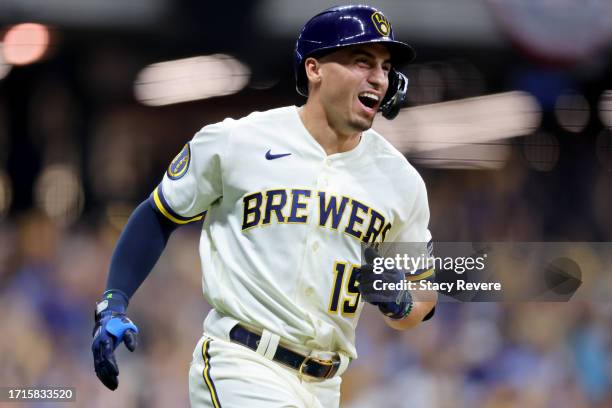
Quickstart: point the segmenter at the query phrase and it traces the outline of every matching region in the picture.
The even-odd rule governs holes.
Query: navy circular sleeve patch
[[[173,160],[168,168],[167,173],[168,177],[173,180],[179,179],[185,175],[188,169],[190,161],[190,148],[188,142],[179,153]]]

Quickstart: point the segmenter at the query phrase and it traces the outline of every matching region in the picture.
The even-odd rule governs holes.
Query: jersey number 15
[[[334,282],[328,308],[329,314],[337,314],[339,310],[343,316],[353,316],[358,308],[360,299],[360,293],[356,284],[356,277],[353,272],[355,268],[359,266],[345,262],[337,261],[333,265]]]

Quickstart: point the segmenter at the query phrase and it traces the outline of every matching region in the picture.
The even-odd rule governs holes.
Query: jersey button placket
[[[315,291],[308,283],[311,280],[308,275],[312,272],[313,267],[312,262],[316,263],[312,254],[316,253],[320,248],[320,244],[317,240],[318,227],[316,222],[309,225],[309,230],[304,245],[305,252],[304,257],[306,264],[302,264],[303,272],[299,276],[296,286],[297,292],[296,290],[298,305],[300,302],[300,298],[306,304],[310,304],[310,300],[306,299],[313,296]],[[324,190],[329,180],[326,173],[329,168],[330,159],[323,159],[323,165],[319,166],[319,171],[316,177],[316,189],[320,190]]]
[[[327,157],[324,161],[324,165],[321,170],[321,172],[318,179],[318,187],[321,189],[325,189],[329,187],[330,183],[329,175],[331,168],[332,160],[328,158]]]

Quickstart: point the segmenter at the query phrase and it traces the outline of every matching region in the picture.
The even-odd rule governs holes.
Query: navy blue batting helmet
[[[412,61],[415,55],[414,50],[409,45],[394,39],[392,26],[382,12],[372,7],[364,5],[346,5],[333,7],[323,11],[313,17],[304,25],[296,42],[294,54],[294,66],[297,92],[304,96],[308,96],[308,80],[305,72],[304,61],[309,57],[320,57],[339,48],[354,45],[372,43],[381,43],[389,48],[391,55],[391,61],[394,67],[389,74],[389,88],[379,108],[385,118],[391,119],[395,117],[405,102],[408,79],[401,73],[396,70],[394,66]]]

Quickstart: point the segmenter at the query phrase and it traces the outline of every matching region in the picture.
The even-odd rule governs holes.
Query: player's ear
[[[304,62],[305,66],[305,70],[306,76],[310,85],[311,83],[315,84],[320,82],[322,73],[321,72],[321,65],[319,61],[313,57],[309,57]]]

